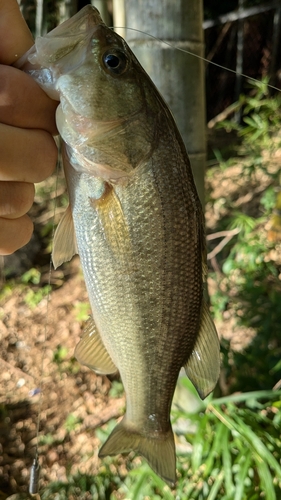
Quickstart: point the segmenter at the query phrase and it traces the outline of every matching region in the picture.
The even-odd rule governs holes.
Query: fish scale
[[[93,313],[74,352],[78,360],[98,373],[109,374],[119,370],[126,394],[126,414],[100,449],[100,457],[134,451],[144,456],[150,465],[168,484],[173,485],[176,479],[175,445],[170,420],[171,404],[179,372],[182,366],[203,399],[215,387],[219,373],[219,344],[215,327],[203,298],[206,263],[202,209],[196,191],[187,154],[172,116],[159,93],[123,39],[106,27],[94,7],[87,6],[71,19],[37,41],[29,56],[30,73],[47,92],[61,101],[57,111],[57,126],[64,143],[63,161],[69,196],[69,206],[58,226],[54,239],[53,260],[55,267],[70,259],[75,253],[79,254]]]

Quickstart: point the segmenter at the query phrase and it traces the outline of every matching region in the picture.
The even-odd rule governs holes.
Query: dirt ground
[[[49,299],[45,298],[35,307],[26,303],[27,290],[16,289],[1,302],[0,313],[0,466],[0,498],[7,498],[6,494],[26,490],[29,476],[29,469],[35,454],[38,412],[41,406],[40,419],[39,454],[44,458],[41,474],[42,483],[59,480],[66,480],[67,473],[75,473],[79,467],[80,472],[93,474],[97,471],[98,463],[97,453],[100,442],[95,436],[95,428],[99,427],[112,418],[122,415],[124,404],[124,398],[109,398],[108,394],[111,384],[106,377],[97,376],[89,370],[80,366],[73,358],[74,349],[80,337],[83,322],[76,320],[79,313],[79,305],[87,303],[87,296],[77,257],[71,265],[69,277],[62,286],[50,294]]]

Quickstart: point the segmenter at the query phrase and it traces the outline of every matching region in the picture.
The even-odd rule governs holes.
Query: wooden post
[[[203,15],[203,0],[141,0],[126,0],[126,39],[140,61],[162,94],[173,114],[188,151],[198,192],[202,203],[204,206],[204,180],[206,141],[205,96],[204,68],[203,61],[195,57],[179,51],[158,40],[153,39],[142,33],[136,32],[128,28],[133,28],[144,31],[162,40],[201,56],[204,54],[203,31],[202,27]]]

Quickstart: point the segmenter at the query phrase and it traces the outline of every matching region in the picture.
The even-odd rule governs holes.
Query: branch
[[[222,231],[209,235],[208,234],[206,238],[208,241],[222,237],[223,237],[223,239],[211,252],[207,254],[207,259],[210,260],[214,258],[226,245],[234,236],[240,232],[240,228],[234,228],[236,229],[226,231]]]
[[[216,25],[223,24],[227,22],[233,22],[238,20],[247,18],[279,7],[279,1],[273,1],[269,4],[260,5],[240,10],[233,11],[221,16],[220,16],[213,20],[207,20],[203,22],[203,28],[204,30],[212,27]]]

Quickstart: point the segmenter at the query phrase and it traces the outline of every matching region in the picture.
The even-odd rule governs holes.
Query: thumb
[[[0,0],[0,64],[11,65],[29,49],[34,44],[32,36],[21,14],[17,0]]]

